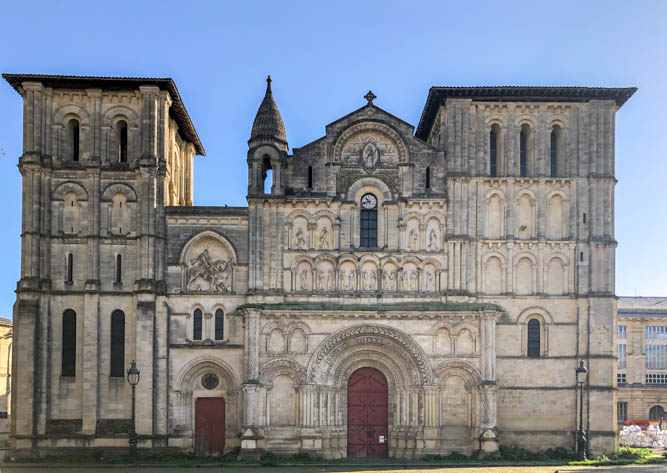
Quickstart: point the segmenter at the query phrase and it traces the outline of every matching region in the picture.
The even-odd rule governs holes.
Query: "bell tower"
[[[255,117],[250,138],[248,142],[249,148],[247,157],[248,167],[248,197],[258,197],[266,194],[264,184],[270,170],[272,175],[271,195],[284,195],[285,190],[287,163],[286,163],[288,147],[285,131],[284,124],[277,105],[273,97],[271,86],[272,79],[268,75],[266,92]]]

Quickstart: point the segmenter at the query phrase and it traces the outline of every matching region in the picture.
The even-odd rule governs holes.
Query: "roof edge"
[[[44,74],[2,73],[2,77],[20,94],[20,85],[26,81],[35,81],[54,88],[81,88],[98,86],[104,88],[112,84],[120,88],[128,88],[135,91],[140,85],[155,85],[169,92],[173,101],[170,110],[170,114],[179,125],[179,132],[189,141],[194,144],[197,155],[205,157],[206,153],[192,121],[183,102],[175,83],[172,78],[126,77],[100,76],[54,75]]]

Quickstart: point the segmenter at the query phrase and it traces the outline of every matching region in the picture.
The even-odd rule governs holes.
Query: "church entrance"
[[[347,393],[347,457],[387,457],[388,453],[388,384],[384,375],[374,368],[366,367],[354,371],[348,380]]]
[[[195,450],[197,455],[205,456],[223,454],[225,439],[225,402],[223,398],[197,398],[195,406]]]

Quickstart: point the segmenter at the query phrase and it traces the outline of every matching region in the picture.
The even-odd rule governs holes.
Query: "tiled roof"
[[[271,79],[269,75],[267,79],[267,86],[265,96],[261,103],[254,120],[250,138],[248,142],[250,147],[268,142],[269,143],[275,140],[280,147],[287,151],[287,142],[284,124],[277,105],[273,97],[271,87]]]
[[[168,91],[171,95],[172,103],[170,114],[179,126],[179,133],[188,141],[194,144],[197,154],[204,156],[205,152],[200,140],[175,84],[171,78],[114,77],[92,76],[80,76],[33,74],[19,74],[5,73],[1,75],[16,91],[20,93],[19,87],[23,81],[33,81],[40,82],[48,87],[77,89],[92,88],[101,88],[105,90],[135,90],[142,85],[153,85]]]
[[[439,106],[449,98],[468,98],[478,101],[511,101],[548,102],[586,102],[590,100],[615,100],[619,108],[636,92],[637,88],[561,87],[523,86],[492,86],[470,87],[449,87],[437,86],[430,89],[415,135],[423,140],[427,139],[436,116]]]

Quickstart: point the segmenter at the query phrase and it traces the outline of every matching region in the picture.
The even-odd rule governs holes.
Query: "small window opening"
[[[521,129],[520,136],[520,177],[526,177],[527,173],[528,149],[527,151],[528,143],[529,128],[524,124]]]
[[[117,283],[121,283],[122,279],[122,257],[119,253],[116,257],[116,277],[115,282]]]
[[[75,376],[76,360],[76,313],[71,309],[64,310],[62,321],[62,340],[61,363],[61,376]]]
[[[532,319],[528,322],[527,347],[527,356],[533,358],[540,357],[540,322],[536,319]]]
[[[265,156],[263,160],[262,166],[262,170],[263,190],[264,194],[271,194],[273,183],[273,173],[271,163],[269,156]]]
[[[308,188],[311,189],[312,189],[313,185],[313,171],[312,166],[308,166]]]
[[[586,221],[586,213],[583,213],[583,222],[585,225]]]
[[[72,152],[71,156],[73,161],[79,161],[79,124],[77,120],[73,119],[69,121],[71,152]]]
[[[70,253],[67,256],[67,275],[66,282],[71,283],[73,282],[73,255],[74,254]],[[73,233],[73,229],[72,227],[72,231]]]
[[[215,313],[215,340],[224,340],[224,313],[222,309],[217,309]]]
[[[110,376],[123,378],[124,376],[125,355],[124,351],[125,345],[125,319],[124,312],[120,310],[115,310],[112,314],[111,318],[110,363]]]
[[[559,162],[560,158],[559,154],[560,142],[560,126],[554,126],[551,133],[550,142],[550,177],[557,177],[558,175]]]
[[[490,133],[490,142],[489,165],[489,174],[492,178],[497,176],[497,144],[498,138],[496,129],[493,127]]]
[[[202,340],[202,312],[199,308],[194,311],[193,324],[193,340]]]
[[[118,122],[119,132],[119,148],[118,152],[119,156],[119,162],[126,163],[127,161],[128,134],[127,125],[124,121]]]
[[[425,173],[425,189],[429,190],[431,188],[430,177],[430,167],[427,167]]]
[[[583,262],[584,260],[584,256],[583,252],[580,252],[579,258],[580,262]]]

